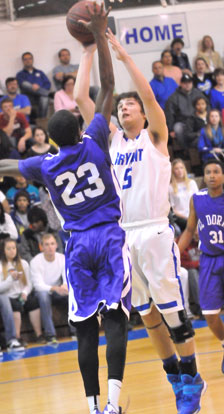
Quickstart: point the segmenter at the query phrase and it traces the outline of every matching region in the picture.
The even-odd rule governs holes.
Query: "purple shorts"
[[[199,284],[199,299],[201,308],[203,313],[210,313],[207,311],[217,311],[223,307],[224,301],[224,255],[214,256],[209,256],[203,253],[200,258]]]
[[[66,259],[66,274],[69,290],[69,321],[78,322],[90,317],[97,312],[104,312],[113,309],[117,309],[120,303],[123,310],[128,317],[131,306],[131,272],[130,255],[126,241],[126,235],[117,222],[109,224],[101,225],[82,232],[72,232],[71,236],[67,243],[65,255]]]

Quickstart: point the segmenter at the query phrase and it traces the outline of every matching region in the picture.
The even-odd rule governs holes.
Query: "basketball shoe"
[[[206,382],[202,379],[199,373],[198,373],[194,376],[196,377],[189,376],[191,375],[185,374],[181,375],[181,379],[183,388],[183,392],[182,399],[180,407],[178,414],[195,414],[199,412],[201,407],[200,406],[200,402],[201,396],[205,393],[207,386]]]
[[[183,393],[183,382],[182,384],[180,373],[179,375],[175,374],[167,374],[167,378],[170,383],[171,383],[176,399],[176,403],[177,411],[179,412],[181,406],[181,402]]]
[[[122,414],[122,409],[123,408],[119,407],[119,411],[117,411],[109,402],[104,409],[103,413],[101,414]]]

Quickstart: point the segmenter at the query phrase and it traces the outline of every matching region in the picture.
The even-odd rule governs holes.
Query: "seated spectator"
[[[10,207],[5,195],[1,190],[0,192],[0,203],[2,204],[4,211],[5,212],[9,214],[10,214]]]
[[[198,54],[197,57],[201,57],[206,61],[208,69],[207,71],[209,72],[213,72],[217,68],[223,68],[223,63],[219,53],[218,52],[214,50],[214,44],[213,40],[211,36],[205,35],[202,40],[200,45],[200,49]]]
[[[34,61],[32,53],[28,52],[24,52],[22,56],[22,61],[24,66],[22,70],[17,73],[16,77],[18,81],[21,91],[29,97],[32,105],[38,105],[38,112],[37,116],[44,119],[47,115],[49,99],[49,96],[51,84],[48,78],[42,70],[36,69],[33,65],[33,61]]]
[[[53,234],[57,242],[57,251],[61,253],[63,252],[63,248],[61,240],[57,232],[56,232],[49,227],[46,213],[40,207],[34,207],[29,210],[28,215],[28,219],[30,224],[30,228],[26,229],[23,233],[21,237],[20,252],[21,256],[27,261],[30,262],[32,258],[41,252],[41,239],[44,234],[49,233]]]
[[[9,159],[7,158],[14,159],[21,159],[21,156],[17,149],[13,148],[12,144],[11,144],[8,136],[4,131],[0,129],[0,159]]]
[[[58,90],[62,88],[62,83],[64,79],[65,76],[70,75],[75,78],[76,78],[77,73],[79,64],[72,64],[70,63],[71,55],[69,50],[65,48],[62,48],[58,53],[58,57],[60,61],[60,64],[56,66],[53,70],[53,78],[56,90]]]
[[[214,72],[214,77],[216,84],[216,86],[210,90],[210,99],[211,107],[217,109],[218,109],[221,113],[223,108],[224,110],[224,69],[220,68],[217,68]]]
[[[40,309],[37,297],[36,297],[32,291],[32,286],[30,278],[30,269],[28,263],[19,256],[16,242],[11,239],[6,239],[3,243],[3,247],[1,252],[0,273],[0,288],[9,298],[12,306],[17,338],[23,345],[23,341],[21,338],[21,331],[22,315],[25,311],[29,314],[29,318],[39,343],[42,332],[41,328]]]
[[[24,190],[20,190],[15,194],[14,201],[14,208],[11,214],[11,216],[16,227],[19,235],[19,241],[20,239],[21,234],[22,236],[23,231],[29,227],[28,214],[28,213],[30,206],[30,198],[28,192]]]
[[[175,216],[175,223],[179,226],[181,232],[186,228],[187,219],[189,215],[190,199],[193,194],[198,191],[198,187],[195,181],[188,177],[186,168],[183,160],[179,159],[174,159],[172,162],[172,167],[171,182],[169,188],[169,198],[172,209]]]
[[[29,98],[25,95],[18,93],[18,82],[16,78],[14,77],[10,77],[5,80],[7,95],[4,96],[0,101],[5,98],[9,98],[13,100],[14,109],[18,112],[23,114],[26,115],[26,116],[29,121],[29,116],[31,112],[31,104]],[[0,112],[2,111],[0,107]]]
[[[34,144],[31,147],[27,152],[27,157],[30,157],[39,155],[43,155],[49,153],[54,154],[58,153],[58,152],[57,148],[53,145],[49,144],[49,140],[48,135],[44,128],[38,126],[34,128],[33,133],[33,140]]]
[[[206,127],[202,128],[199,139],[198,144],[198,149],[202,158],[203,162],[210,158],[217,158],[223,161],[224,139],[224,128],[221,119],[220,112],[216,109],[212,109],[208,115],[208,121]]]
[[[5,338],[6,344],[8,351],[24,351],[24,347],[16,338],[16,332],[15,325],[11,303],[9,297],[4,292],[4,284],[3,287],[3,292],[2,289],[2,282],[0,278],[0,313],[3,322]],[[15,279],[17,274],[11,275],[9,273],[7,279],[11,279],[12,283]],[[2,356],[3,355],[1,345],[0,348],[0,356]],[[0,272],[0,276],[1,278],[1,270]]]
[[[17,112],[13,105],[12,99],[8,98],[4,98],[0,104],[2,111],[0,114],[0,129],[4,131],[7,135],[13,148],[16,148],[20,153],[24,153],[29,146],[31,142],[32,132],[29,124],[24,114]]]
[[[57,343],[56,336],[56,332],[52,317],[52,310],[51,305],[53,304],[62,305],[66,315],[68,311],[68,288],[66,283],[65,268],[65,255],[56,252],[57,246],[57,242],[55,238],[52,234],[45,234],[41,240],[42,252],[35,256],[30,262],[31,272],[31,276],[35,291],[39,301],[41,310],[41,316],[44,329],[45,337],[48,343],[52,344]]]
[[[79,112],[77,104],[74,98],[74,91],[75,79],[73,76],[69,75],[70,76],[65,76],[62,82],[62,86],[60,90],[57,91],[54,96],[54,106],[55,112],[62,109],[65,109],[71,112],[75,115],[78,113],[79,115]]]
[[[182,50],[184,46],[184,41],[180,38],[176,37],[178,38],[173,39],[173,40],[171,44],[171,52],[173,60],[173,65],[179,67],[182,71],[182,73],[186,73],[191,76],[192,76],[192,71],[188,56],[187,55],[186,53],[182,52]]]
[[[157,101],[163,109],[165,108],[165,104],[170,95],[176,90],[178,86],[176,82],[171,78],[167,77],[164,76],[164,72],[163,65],[160,61],[154,61],[152,65],[152,69],[154,76],[154,77],[150,82],[151,86]]]
[[[194,101],[198,98],[204,98],[204,94],[197,89],[193,87],[193,79],[188,74],[184,74],[181,79],[181,84],[176,90],[168,99],[165,106],[165,113],[168,127],[171,137],[176,139],[178,143],[182,149],[186,148],[189,145],[185,141],[185,137],[184,133],[187,120],[194,112]]]
[[[40,204],[40,198],[38,188],[33,185],[28,183],[25,177],[21,176],[15,176],[15,185],[9,189],[6,193],[6,197],[12,210],[14,207],[14,198],[17,192],[21,190],[23,190],[27,191],[30,197],[30,202],[32,207]]]
[[[175,67],[172,63],[172,55],[170,51],[168,50],[164,50],[161,55],[161,61],[163,65],[164,69],[164,76],[167,77],[174,79],[174,80],[179,86],[182,75],[182,73],[181,69],[176,66]]]
[[[205,97],[204,98],[200,97],[195,100],[194,105],[195,110],[194,114],[189,117],[186,122],[185,135],[185,141],[188,145],[189,147],[193,147],[197,148],[198,146],[198,141],[200,134],[201,130],[207,123],[207,101]]]
[[[9,214],[4,212],[4,209],[2,203],[0,203],[0,240],[4,239],[9,237],[16,240],[18,239],[18,233],[15,225],[10,215]]]
[[[215,83],[213,78],[213,74],[208,72],[208,66],[206,62],[203,57],[198,57],[195,61],[195,72],[193,75],[193,84],[195,88],[197,88],[207,96],[209,96],[211,88],[213,87]]]

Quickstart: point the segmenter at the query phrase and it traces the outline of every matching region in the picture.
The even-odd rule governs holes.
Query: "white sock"
[[[94,411],[94,409],[98,408],[99,412],[100,411],[99,398],[98,394],[97,396],[91,396],[87,397],[88,404],[89,406],[90,414]]]
[[[115,409],[119,412],[119,400],[122,383],[121,381],[113,379],[109,379],[108,382],[108,402],[112,404]]]

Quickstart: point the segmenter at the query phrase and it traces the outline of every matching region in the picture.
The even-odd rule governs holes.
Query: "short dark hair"
[[[16,78],[17,77],[9,77],[5,80],[5,84],[7,87],[8,83],[14,82],[12,81],[17,81],[18,82]]]
[[[14,106],[13,101],[11,98],[7,97],[5,98],[3,98],[0,103],[0,105],[1,109],[4,103],[9,103],[9,102],[13,104]]]
[[[48,129],[50,137],[52,138],[59,147],[65,146],[69,146],[74,145],[81,141],[80,136],[79,122],[76,116],[67,110],[59,110],[53,114],[48,123]]]
[[[210,159],[208,159],[203,165],[203,173],[204,173],[206,166],[212,164],[216,164],[220,166],[222,170],[223,174],[224,172],[224,165],[221,161],[214,158]]]
[[[67,81],[71,79],[74,80],[74,84],[76,79],[74,76],[70,75],[67,75],[65,76],[64,77],[61,84],[63,90],[64,88],[65,90],[65,85],[67,82]]]
[[[67,48],[64,48],[60,49],[58,53],[58,57],[60,58],[61,54],[63,51],[67,51],[69,54],[70,56],[70,52]]]
[[[116,96],[115,98],[116,116],[118,111],[117,110],[119,102],[123,99],[129,98],[133,98],[139,103],[141,110],[142,113],[145,114],[143,103],[141,99],[136,91],[129,91],[131,92],[122,93]],[[148,121],[146,119],[144,127],[145,129],[148,125]]]
[[[175,37],[171,43],[171,48],[177,43],[181,43],[184,48],[184,40],[183,42],[182,38],[178,37],[176,39]]]
[[[222,68],[218,67],[220,68],[216,68],[213,73],[214,78],[217,78],[215,77],[221,74],[224,75],[224,68]]]
[[[165,53],[169,53],[171,56],[172,58],[172,54],[170,50],[168,49],[166,49],[162,51],[161,55],[161,59],[162,59]]]
[[[25,55],[31,55],[33,58],[33,54],[32,53],[27,51],[28,52],[24,52],[21,57],[22,57],[22,61],[23,60]]]
[[[14,204],[16,207],[16,204],[19,198],[22,197],[26,198],[29,203],[30,206],[30,197],[29,193],[25,190],[19,190],[21,191],[17,191],[14,197]]]
[[[206,98],[207,97],[199,96],[201,97],[197,97],[193,102],[193,104],[194,108],[195,108],[198,102],[198,101],[202,100],[205,101],[205,102],[208,108],[208,102]]]
[[[37,223],[35,222],[42,221],[43,223],[45,227],[48,223],[47,215],[46,214],[44,210],[39,207],[35,206],[31,208],[28,213],[28,220],[30,224]]]

